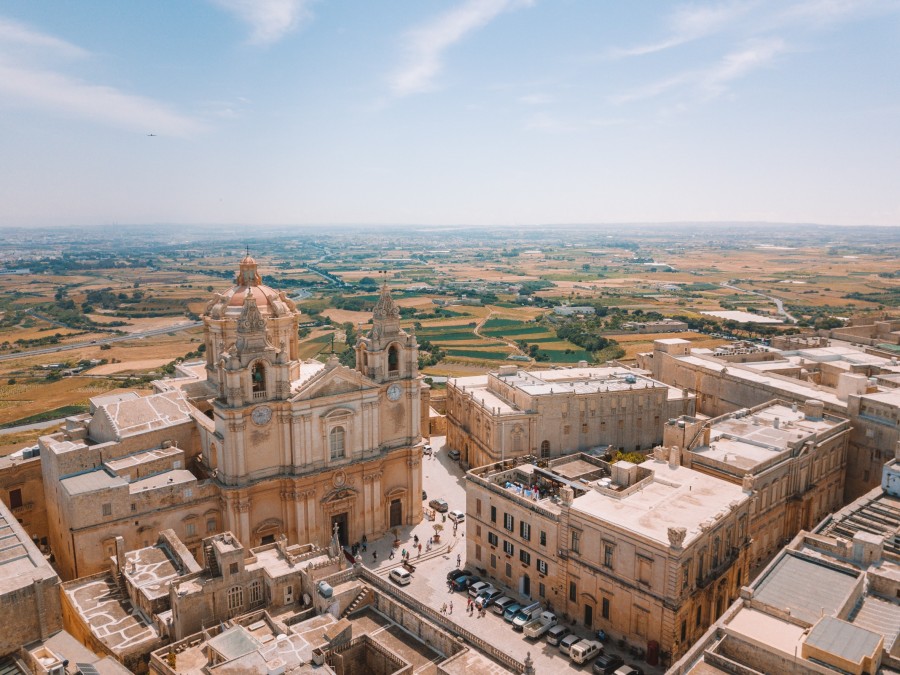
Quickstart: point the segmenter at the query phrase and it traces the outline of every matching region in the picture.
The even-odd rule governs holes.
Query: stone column
[[[384,497],[382,489],[382,481],[383,471],[378,471],[373,474],[373,499],[374,503],[373,514],[373,532],[382,533],[387,527],[384,515]]]
[[[250,503],[249,499],[245,499],[236,502],[235,505],[238,515],[239,531],[236,536],[247,549],[254,545],[251,540],[250,523]]]
[[[290,445],[291,467],[290,473],[294,474],[298,473],[298,468],[303,465],[301,453],[303,449],[302,430],[302,417],[299,415],[291,415]]]
[[[278,411],[277,417],[281,434],[281,465],[286,468],[291,466],[292,462],[292,438],[293,436],[291,427],[292,423],[292,416],[290,411]]]

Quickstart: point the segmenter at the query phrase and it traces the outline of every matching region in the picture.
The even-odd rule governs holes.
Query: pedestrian
[[[472,601],[470,597],[468,597],[467,600],[467,611],[471,609]]]
[[[431,537],[428,538],[427,543],[429,547],[431,546],[433,542],[433,538]]]
[[[449,614],[452,614],[453,610],[453,603],[454,602],[450,601],[449,606]]]
[[[421,558],[421,547],[419,547],[417,558]]]
[[[459,568],[461,564],[461,556],[459,553],[457,556],[456,564],[457,568]]]
[[[447,603],[443,603],[442,607],[441,608],[441,612],[442,614],[446,614],[447,608]]]
[[[394,559],[395,555],[395,552],[392,548],[389,554],[389,559]]]
[[[378,556],[377,550],[375,551],[373,551],[373,562],[377,562],[377,554]]]
[[[401,558],[404,559],[406,558],[406,550],[404,547],[401,552]]]
[[[418,545],[419,541],[418,535],[414,535],[414,542],[417,546]]]

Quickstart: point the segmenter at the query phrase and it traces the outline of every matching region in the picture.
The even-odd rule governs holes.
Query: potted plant
[[[439,523],[434,523],[433,526],[435,533],[434,538],[434,542],[437,543],[440,539],[440,533],[443,529],[443,525]]]

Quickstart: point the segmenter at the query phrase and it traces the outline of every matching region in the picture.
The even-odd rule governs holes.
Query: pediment
[[[355,370],[344,366],[337,366],[323,372],[303,385],[297,393],[292,397],[292,401],[299,401],[338,395],[348,393],[376,389],[377,385],[371,380]]]

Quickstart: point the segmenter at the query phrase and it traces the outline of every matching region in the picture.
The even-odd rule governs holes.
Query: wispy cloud
[[[613,48],[606,54],[610,58],[621,58],[646,55],[670,49],[710,35],[733,23],[749,10],[752,3],[743,3],[731,2],[714,6],[697,6],[683,7],[676,10],[669,19],[669,35],[661,40],[625,48]]]
[[[252,44],[268,44],[275,43],[294,30],[311,14],[309,8],[313,0],[211,0],[214,4],[229,12],[251,27],[251,34],[249,40]]]
[[[62,39],[35,31],[26,25],[4,18],[0,16],[0,44],[6,52],[18,47],[22,47],[52,52],[59,56],[74,58],[82,58],[88,56],[87,51]]]
[[[0,96],[7,105],[16,105],[47,110],[56,114],[76,116],[96,122],[141,132],[153,132],[161,135],[186,136],[200,131],[204,125],[198,120],[177,112],[167,105],[153,99],[122,91],[114,87],[92,83],[50,67],[46,63],[75,58],[85,59],[91,56],[88,51],[58,38],[0,17]]]
[[[553,98],[549,95],[540,93],[534,93],[521,96],[518,100],[525,105],[534,106],[545,105],[553,102]]]
[[[611,97],[611,102],[621,104],[654,98],[670,91],[687,88],[692,90],[702,98],[709,99],[722,95],[732,82],[772,63],[776,58],[787,50],[785,42],[777,37],[766,40],[752,41],[741,48],[728,53],[712,67],[680,73]]]
[[[396,95],[403,96],[432,89],[434,79],[442,67],[442,59],[445,51],[470,33],[485,26],[503,12],[532,4],[532,0],[466,0],[463,4],[439,16],[431,22],[412,31],[408,35],[406,41],[407,58],[405,64],[391,77],[391,89]]]

